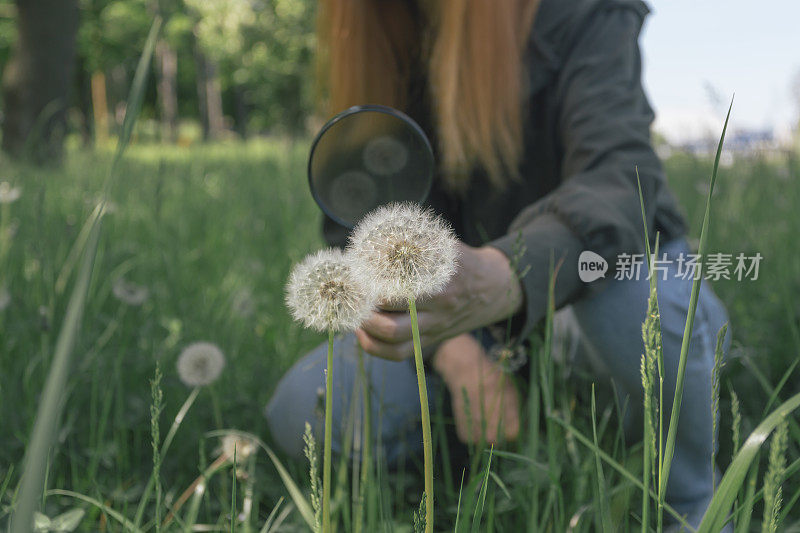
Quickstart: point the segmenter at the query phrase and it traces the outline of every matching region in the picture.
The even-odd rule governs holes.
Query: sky
[[[644,84],[657,115],[655,128],[671,141],[678,142],[720,132],[729,100],[735,91],[735,98],[730,127],[734,129],[773,128],[778,136],[785,136],[800,114],[800,103],[792,94],[792,80],[800,76],[800,0],[763,0],[759,2],[740,0],[648,0],[651,11],[640,38],[644,65]]]

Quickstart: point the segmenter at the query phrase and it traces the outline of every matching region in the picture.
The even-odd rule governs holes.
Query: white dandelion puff
[[[10,183],[6,181],[2,181],[0,184],[0,204],[9,204],[19,199],[21,195],[22,191],[20,187],[13,187]]]
[[[354,270],[358,276],[375,289],[379,298],[394,300],[413,298],[436,294],[442,291],[456,271],[458,255],[458,241],[449,225],[431,211],[412,203],[393,203],[381,207],[368,214],[355,228],[350,238],[349,253],[353,255]]]
[[[227,457],[232,461],[235,453],[236,462],[241,463],[253,454],[256,450],[256,444],[252,439],[234,434],[228,434],[222,437],[219,450],[220,455]]]
[[[118,300],[132,306],[140,306],[149,298],[149,290],[145,287],[132,282],[127,281],[122,278],[117,278],[112,285],[112,293]]]
[[[208,385],[217,379],[225,366],[225,358],[220,348],[209,342],[195,342],[185,347],[177,360],[177,371],[182,382],[186,385],[192,387]]]
[[[294,318],[305,326],[320,331],[345,331],[357,329],[363,320],[369,316],[374,307],[371,292],[354,274],[350,258],[339,249],[327,249],[310,255],[294,268],[287,283],[286,302]]]

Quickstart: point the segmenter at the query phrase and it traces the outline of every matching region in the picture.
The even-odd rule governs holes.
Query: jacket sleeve
[[[653,114],[641,85],[641,63],[638,38],[646,8],[632,9],[627,5],[616,3],[597,10],[575,32],[554,82],[558,105],[556,130],[563,156],[561,163],[561,184],[552,192],[521,211],[512,223],[506,236],[488,244],[498,248],[511,258],[517,257],[519,267],[530,267],[522,281],[525,297],[525,318],[520,337],[526,338],[546,311],[550,261],[561,262],[556,278],[555,303],[557,308],[580,297],[589,285],[600,285],[601,281],[585,284],[578,278],[578,257],[582,250],[595,251],[609,263],[606,277],[613,277],[619,252],[639,253],[645,248],[636,174],[638,168],[649,229],[653,227],[657,193],[664,181],[660,163],[650,144],[650,130]]]

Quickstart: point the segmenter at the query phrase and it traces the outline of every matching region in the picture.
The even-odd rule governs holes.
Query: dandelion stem
[[[424,366],[421,351],[421,347],[415,298],[413,296],[408,299],[412,326],[413,344],[415,362],[420,399],[422,428],[423,433],[424,465],[425,507],[425,533],[433,533],[433,512],[434,508],[433,487],[432,441],[429,408]]]
[[[323,465],[323,500],[322,505],[323,533],[329,533],[331,529],[330,504],[331,482],[331,471],[332,417],[332,381],[333,351],[334,333],[333,329],[329,329],[328,334],[328,345],[326,375],[326,390],[325,413],[324,438]]]

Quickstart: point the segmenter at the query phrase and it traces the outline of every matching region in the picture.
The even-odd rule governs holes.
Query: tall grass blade
[[[746,492],[742,507],[739,514],[741,518],[737,525],[736,530],[737,533],[750,533],[750,524],[753,514],[754,505],[755,501],[754,496],[758,473],[758,463],[756,460],[750,468],[750,474],[748,475]]]
[[[114,519],[122,526],[125,531],[130,531],[136,533],[141,533],[140,529],[135,527],[133,523],[118,512],[99,501],[90,497],[73,491],[58,489],[53,489],[46,492],[50,495],[57,495],[70,497],[90,504],[102,511],[108,516]],[[24,531],[30,532],[30,527]]]
[[[161,20],[158,16],[154,21],[137,69],[124,122],[128,133],[125,138],[120,140],[113,164],[105,185],[105,192],[99,208],[95,210],[86,223],[90,228],[75,284],[71,292],[63,324],[57,339],[52,363],[43,391],[34,426],[25,457],[18,502],[11,524],[11,533],[28,533],[33,523],[33,516],[38,507],[44,486],[48,455],[55,431],[58,426],[64,401],[66,383],[69,372],[71,356],[80,327],[97,251],[103,211],[108,191],[116,177],[116,168],[127,144],[140,107],[156,37],[161,27]]]
[[[146,84],[153,54],[163,21],[160,16],[156,16],[153,21],[135,72],[126,104],[122,129],[109,172],[109,176],[104,185],[102,200],[97,209],[84,224],[77,237],[57,278],[55,287],[57,295],[63,292],[74,268],[83,253],[89,252],[85,247],[89,241],[89,236],[98,219],[103,215],[110,191],[116,180],[118,166],[129,143],[139,113],[146,89]]]
[[[475,532],[480,531],[480,526],[483,514],[486,497],[489,481],[489,475],[491,468],[493,445],[490,448],[489,456],[482,483],[478,500],[473,513],[472,526],[472,531]]]
[[[595,457],[596,479],[597,485],[597,495],[599,502],[600,521],[603,533],[613,533],[614,529],[611,523],[609,502],[606,487],[605,477],[603,471],[600,455],[595,451],[594,455]],[[594,449],[599,450],[596,419],[596,409],[595,388],[593,382],[592,387],[591,408],[593,439]]]
[[[234,451],[232,461],[232,467],[231,471],[232,479],[231,501],[229,515],[230,513],[230,533],[234,533],[235,529],[235,522],[237,517],[236,508],[237,474],[237,454],[236,445],[234,445]]]
[[[692,286],[690,300],[682,342],[678,366],[675,392],[670,417],[666,442],[663,455],[662,467],[659,477],[659,505],[663,506],[664,499],[675,448],[688,356],[689,347],[692,335],[695,315],[703,271],[704,255],[708,238],[712,198],[724,141],[734,100],[731,100],[716,152],[706,203],[705,212],[700,234],[700,242],[698,248],[698,271]]]
[[[151,441],[153,453],[153,465],[151,477],[154,481],[156,495],[155,500],[155,527],[157,533],[161,531],[161,508],[162,488],[160,480],[160,470],[162,461],[162,457],[160,453],[161,442],[160,437],[160,427],[159,423],[160,415],[163,409],[163,392],[161,388],[161,380],[162,376],[159,363],[157,360],[153,381],[151,381],[151,391],[152,403],[150,408],[151,422]]]
[[[765,415],[778,399],[780,393],[791,375],[800,363],[800,359],[795,359],[795,360],[784,373],[782,377],[774,388],[764,410]]]
[[[454,531],[454,533],[458,533],[459,522],[461,507],[461,500],[463,487],[465,470],[462,470],[461,482],[460,482],[456,512]]]
[[[800,406],[800,392],[782,404],[759,424],[750,435],[726,471],[698,529],[698,533],[710,533],[719,531],[726,520],[727,515],[750,467],[759,450],[770,434],[788,415]]]
[[[268,533],[271,529],[275,521],[279,511],[284,501],[284,497],[280,497],[278,501],[271,511],[264,524],[264,525],[260,531],[260,533]]]

